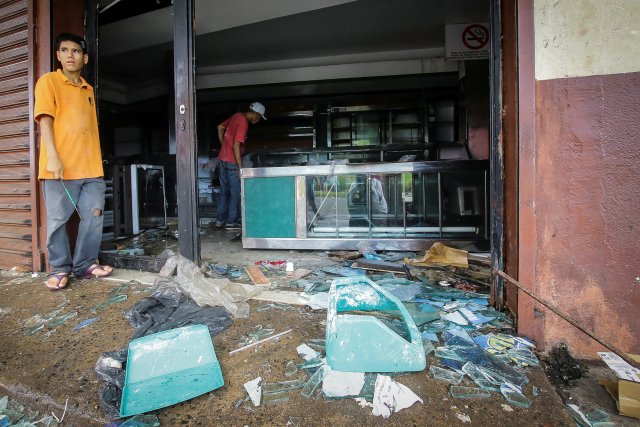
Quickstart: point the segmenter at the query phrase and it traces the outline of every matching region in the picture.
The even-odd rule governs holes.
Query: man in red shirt
[[[240,227],[240,170],[242,166],[242,157],[249,123],[256,124],[262,119],[266,120],[264,105],[258,102],[254,102],[249,107],[248,111],[236,113],[217,126],[219,140],[222,145],[218,156],[219,166],[220,193],[215,226],[219,228],[234,229]]]

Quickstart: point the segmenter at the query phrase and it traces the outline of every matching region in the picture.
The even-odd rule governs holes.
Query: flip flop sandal
[[[113,270],[109,271],[104,268],[106,266],[102,266],[98,264],[94,264],[89,267],[80,275],[80,279],[84,279],[99,278],[109,277],[112,273]],[[92,273],[97,269],[100,269],[107,272],[107,274],[101,275],[96,275]]]
[[[57,273],[51,275],[45,284],[46,287],[51,291],[57,291],[65,288],[68,284],[69,278],[69,274],[67,273]],[[57,282],[54,287],[48,285],[48,280],[52,278],[56,278]],[[67,281],[63,283],[63,281],[66,277]]]

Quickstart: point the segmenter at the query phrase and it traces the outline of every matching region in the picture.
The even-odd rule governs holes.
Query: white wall
[[[541,80],[634,72],[640,71],[640,0],[534,0],[535,53],[536,79]]]

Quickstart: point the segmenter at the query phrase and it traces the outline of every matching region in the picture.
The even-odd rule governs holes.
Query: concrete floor
[[[248,319],[235,319],[230,327],[213,339],[226,384],[212,393],[155,412],[164,426],[259,425],[341,426],[364,425],[432,425],[439,426],[462,425],[482,426],[493,425],[574,425],[560,397],[540,367],[526,370],[531,383],[524,388],[527,395],[532,397],[532,386],[541,390],[529,408],[508,405],[502,396],[494,394],[490,399],[454,399],[448,393],[448,385],[433,379],[425,371],[400,375],[395,378],[416,393],[425,402],[393,414],[388,420],[372,416],[370,408],[362,408],[352,399],[329,401],[304,399],[297,390],[288,394],[289,401],[271,406],[253,407],[248,400],[236,407],[237,403],[247,397],[242,385],[260,375],[267,382],[289,380],[283,375],[287,361],[301,362],[294,348],[309,338],[324,338],[326,311],[299,307],[286,311],[271,310],[259,312],[254,309],[265,303],[250,300],[251,313]],[[0,396],[7,394],[29,408],[46,413],[55,412],[59,418],[68,402],[64,426],[101,426],[109,421],[99,404],[99,394],[102,383],[93,370],[100,353],[126,348],[134,330],[124,319],[123,312],[151,292],[155,274],[132,271],[118,271],[112,279],[72,281],[67,289],[57,292],[48,292],[43,285],[45,275],[32,277],[31,273],[0,272]],[[313,269],[329,265],[338,265],[323,252],[242,250],[240,243],[227,241],[238,232],[212,230],[202,244],[203,261],[239,266],[250,265],[259,260],[285,260],[293,262],[295,266]],[[278,332],[293,328],[291,333],[242,353],[230,356],[228,352],[239,347],[240,338],[259,324],[273,328]],[[78,315],[62,325],[27,335],[29,319],[57,310]],[[128,286],[119,290],[129,296],[126,300],[99,308],[123,282]],[[82,330],[73,331],[74,326],[93,316],[101,319]],[[273,280],[283,287],[285,279],[278,276]],[[428,360],[428,366],[436,361],[432,354]]]

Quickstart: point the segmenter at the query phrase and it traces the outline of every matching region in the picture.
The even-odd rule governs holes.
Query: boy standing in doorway
[[[249,107],[248,111],[236,113],[216,127],[221,147],[218,157],[219,164],[220,193],[215,226],[219,228],[235,229],[240,227],[240,170],[242,166],[242,158],[249,123],[256,124],[262,119],[266,120],[264,105],[258,102],[253,102]]]
[[[98,265],[97,261],[102,235],[105,186],[94,93],[93,88],[79,75],[88,60],[85,41],[79,36],[67,32],[56,36],[56,56],[63,68],[43,75],[36,84],[34,115],[36,121],[40,124],[41,136],[41,148],[39,162],[39,178],[42,182],[46,213],[47,247],[49,258],[50,276],[46,283],[47,288],[53,291],[66,288],[71,272],[77,278],[107,277],[113,272],[111,267]],[[78,212],[80,219],[75,254],[71,254],[66,225],[74,210]]]

